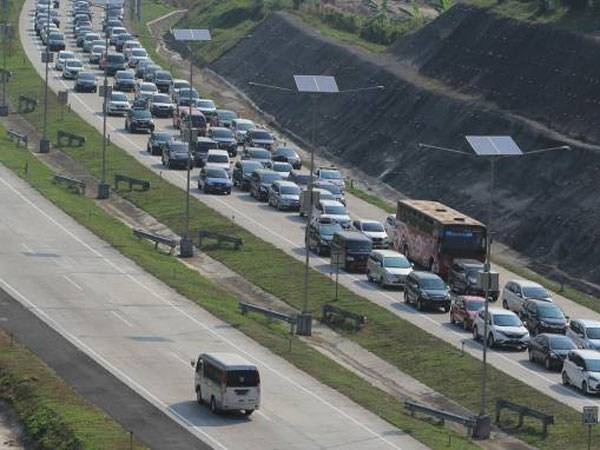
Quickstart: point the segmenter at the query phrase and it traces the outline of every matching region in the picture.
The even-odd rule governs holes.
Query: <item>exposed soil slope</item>
[[[465,157],[419,150],[416,143],[421,142],[466,149],[463,136],[467,134],[511,134],[525,148],[537,148],[554,144],[563,137],[539,124],[502,110],[480,97],[476,89],[459,92],[419,73],[393,55],[369,55],[333,42],[323,37],[288,15],[276,13],[261,24],[249,38],[243,40],[213,65],[214,69],[245,91],[264,110],[275,116],[279,124],[312,141],[312,102],[306,96],[248,86],[250,80],[293,88],[292,74],[334,74],[342,90],[384,84],[385,90],[322,97],[319,103],[316,144],[413,197],[438,199],[485,221],[488,201],[488,167],[485,162]],[[559,265],[570,273],[596,282],[600,281],[600,255],[593,250],[600,244],[600,234],[596,228],[600,214],[599,186],[600,162],[595,154],[575,147],[575,151],[534,156],[518,160],[504,160],[498,166],[495,224],[500,240],[540,262],[553,264],[557,259],[559,242],[565,242],[571,252]],[[425,37],[422,49],[418,47],[418,36],[409,38],[411,61],[428,62],[440,45]],[[447,23],[448,16],[437,21],[448,34],[458,26]],[[511,83],[505,80],[497,89],[510,87]],[[409,50],[397,47],[398,55]],[[416,61],[418,53],[423,55],[423,61]]]

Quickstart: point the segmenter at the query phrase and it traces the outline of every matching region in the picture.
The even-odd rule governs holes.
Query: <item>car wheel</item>
[[[211,399],[209,405],[210,410],[215,414],[219,414],[219,411],[216,405],[216,402],[214,397],[211,397]]]
[[[480,340],[479,339],[477,328],[475,325],[473,328],[473,339],[476,341]]]
[[[208,186],[206,185],[205,184],[203,190],[205,194],[208,194],[209,192]]]
[[[581,389],[584,394],[589,394],[587,382],[585,381],[583,381],[582,384]]]
[[[404,302],[408,304],[409,302],[410,304],[409,297],[407,291],[404,291]]]
[[[469,325],[467,320],[465,319],[463,322],[463,329],[466,331],[470,330],[469,329]]]
[[[245,416],[249,416],[255,411],[252,409],[247,409],[249,410],[244,410],[244,414]]]
[[[370,273],[370,271],[367,271],[366,276],[367,274],[367,279],[369,282],[373,282],[373,278]]]
[[[552,369],[552,365],[551,361],[549,357],[546,357],[544,363],[546,370],[550,370]]]
[[[418,311],[422,311],[423,309],[422,299],[421,301],[420,297],[417,301],[417,309]]]
[[[202,396],[201,392],[201,388],[198,386],[196,389],[196,395],[197,403],[201,405],[203,404]]]
[[[450,314],[450,323],[454,325],[455,323],[456,325],[456,321],[453,314],[451,312]]]
[[[490,333],[488,336],[487,341],[487,347],[491,349],[492,348],[493,348],[495,344],[495,340],[494,339],[493,334]]]
[[[534,357],[533,353],[530,348],[528,351],[528,358],[530,362],[534,362]]]
[[[503,299],[502,304],[503,308],[508,310],[509,309],[508,304],[506,300],[507,299]]]

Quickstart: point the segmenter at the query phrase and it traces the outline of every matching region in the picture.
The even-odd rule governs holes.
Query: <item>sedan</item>
[[[218,167],[206,167],[201,170],[198,180],[198,189],[203,191],[206,193],[218,193],[227,195],[231,194],[232,183],[226,170]]]
[[[287,147],[279,147],[275,149],[272,157],[273,161],[278,161],[287,162],[291,164],[294,169],[300,169],[302,165],[302,161],[296,151],[291,148]]]
[[[158,155],[162,155],[163,150],[166,148],[173,139],[173,135],[171,133],[163,131],[153,132],[150,137],[147,144],[147,150],[150,154],[154,156]]]
[[[110,96],[107,103],[107,111],[106,111],[108,115],[125,115],[129,111],[131,107],[126,94],[121,92],[113,91]]]
[[[66,79],[72,79],[72,80],[76,79],[79,72],[83,71],[84,67],[81,61],[74,59],[70,59],[65,61],[63,71],[63,78]]]
[[[389,248],[391,243],[383,226],[383,224],[377,221],[369,220],[353,220],[353,226],[356,230],[361,232],[367,236],[372,240],[373,244],[373,248],[382,249]]]
[[[483,297],[466,295],[458,295],[454,297],[450,312],[450,321],[453,325],[457,323],[462,325],[464,329],[468,331],[472,330],[474,320],[479,310],[485,307],[485,300]]]
[[[153,116],[166,118],[172,116],[175,106],[172,102],[171,97],[167,94],[153,94],[150,100],[150,110]]]
[[[89,58],[89,60],[91,64],[99,64],[100,59],[102,56],[106,51],[106,47],[103,45],[95,45],[94,47],[93,45]]]
[[[207,137],[208,137],[216,141],[219,149],[222,149],[227,151],[230,157],[234,157],[237,156],[237,141],[234,136],[231,130],[227,128],[223,127],[210,127]]]
[[[85,71],[81,71],[78,75],[73,89],[77,92],[90,92],[94,93],[97,92],[97,85],[96,76],[93,72]]]
[[[570,350],[578,349],[576,345],[569,337],[561,335],[541,333],[531,340],[528,351],[529,361],[539,363],[543,363],[547,370],[560,370],[566,357]]]
[[[63,70],[65,61],[71,59],[75,59],[76,56],[74,52],[70,51],[65,51],[63,50],[59,52],[55,62],[55,67],[54,65],[55,70]]]

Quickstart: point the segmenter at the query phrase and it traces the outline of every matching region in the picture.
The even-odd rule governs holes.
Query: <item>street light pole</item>
[[[47,40],[45,51],[45,77],[44,100],[43,132],[43,136],[39,144],[39,153],[49,153],[50,145],[47,134],[47,123],[48,101],[48,85],[49,63],[50,54],[48,41]],[[48,2],[48,6],[47,10],[48,14],[48,23],[47,28],[49,31],[49,25],[52,21],[51,10],[51,2]]]
[[[305,229],[305,262],[304,285],[304,294],[301,313],[304,315],[308,315],[308,300],[309,282],[310,260],[309,235],[309,230],[312,219],[313,200],[314,178],[314,148],[316,145],[316,134],[318,110],[318,95],[312,94],[313,106],[312,135],[312,144],[310,148],[310,170],[308,190],[309,204],[307,215],[307,225]]]
[[[105,31],[104,75],[103,84],[103,130],[102,153],[101,180],[97,188],[97,199],[108,199],[110,195],[110,187],[106,180],[106,164],[107,142],[107,114],[108,92],[108,76],[107,72],[108,62],[108,56],[109,46],[108,33]]]
[[[2,0],[3,12],[4,20],[2,41],[3,51],[3,62],[2,85],[2,103],[0,106],[0,116],[4,117],[8,115],[8,106],[6,102],[6,83],[8,82],[7,59],[7,47],[9,35],[8,12],[8,0]]]

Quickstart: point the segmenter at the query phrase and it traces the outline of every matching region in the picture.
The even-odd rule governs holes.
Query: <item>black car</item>
[[[576,345],[569,337],[561,335],[541,333],[530,340],[528,352],[530,362],[542,362],[547,370],[561,370],[563,362],[570,350],[578,349]]]
[[[415,304],[418,310],[421,311],[426,307],[439,308],[443,308],[446,313],[450,310],[451,301],[448,289],[443,280],[437,275],[431,272],[419,271],[413,271],[407,277],[404,292],[404,298],[405,302]]]
[[[302,161],[296,151],[291,148],[287,147],[279,147],[275,149],[272,155],[272,160],[275,161],[287,162],[291,164],[294,169],[300,169],[302,166]]]
[[[568,324],[567,319],[561,309],[556,304],[541,300],[533,299],[527,299],[523,302],[520,315],[523,322],[532,335],[543,333],[552,333],[565,334]]]
[[[459,294],[484,296],[485,292],[478,284],[478,272],[484,271],[484,266],[482,262],[472,259],[455,259],[450,268],[448,274],[448,284],[453,291]],[[490,291],[489,293],[490,301],[496,301],[499,295],[499,291]]]
[[[173,136],[170,132],[161,131],[159,132],[152,132],[148,141],[147,146],[147,151],[153,155],[162,155],[163,151],[169,144],[173,140]]]
[[[91,92],[93,93],[97,92],[97,84],[96,75],[92,72],[86,71],[82,71],[78,73],[75,83],[74,88],[75,92]]]
[[[122,92],[131,92],[135,91],[136,86],[135,73],[130,70],[118,70],[114,76],[113,89]]]
[[[186,169],[188,164],[189,159],[188,144],[184,142],[178,141],[171,141],[169,145],[163,150],[162,157],[162,164],[168,168],[177,168]]]
[[[247,131],[244,144],[245,147],[261,147],[270,150],[275,143],[275,139],[271,133],[265,130],[261,129],[254,128]]]
[[[270,186],[275,180],[282,179],[281,174],[267,169],[258,169],[251,174],[250,179],[250,192],[251,196],[262,202],[266,202],[268,199],[268,191]]]
[[[237,114],[233,111],[227,110],[217,110],[214,117],[215,121],[214,125],[220,127],[225,127],[229,128],[231,125],[231,121],[238,118]]]
[[[229,128],[221,127],[210,127],[207,137],[213,139],[217,144],[219,149],[222,149],[227,151],[230,157],[237,157],[237,141],[233,133]]]
[[[109,53],[106,57],[106,71],[108,76],[114,76],[118,71],[122,70],[126,70],[127,66],[127,62],[125,58],[122,54],[116,53]]]
[[[336,232],[342,232],[343,230],[342,226],[338,223],[331,221],[323,221],[315,223],[309,225],[308,234],[308,245],[310,250],[316,253],[320,256],[327,256],[330,252],[330,248],[333,237]]]
[[[153,94],[150,100],[150,110],[153,116],[158,117],[168,118],[172,117],[175,106],[172,102],[171,97],[167,94],[160,93],[158,94]]]
[[[192,149],[193,157],[193,162],[195,167],[203,167],[206,161],[207,155],[209,150],[218,148],[217,143],[211,139],[206,137],[200,136],[193,145]]]
[[[233,184],[239,187],[243,191],[248,191],[250,188],[250,178],[253,172],[260,169],[264,167],[260,161],[250,160],[242,160],[235,163],[233,171]]]
[[[173,81],[173,78],[170,72],[163,70],[159,70],[154,73],[154,77],[153,81],[157,87],[159,92],[164,93],[168,93],[171,85]]]
[[[255,160],[261,162],[265,168],[269,168],[271,164],[271,153],[267,150],[263,148],[244,148],[242,155],[242,160]]]
[[[50,52],[57,52],[66,48],[65,41],[63,33],[57,32],[51,32],[48,37],[47,44]]]
[[[127,113],[125,124],[125,129],[130,132],[133,133],[140,131],[153,132],[155,127],[151,114],[149,110],[139,109],[130,109]]]

